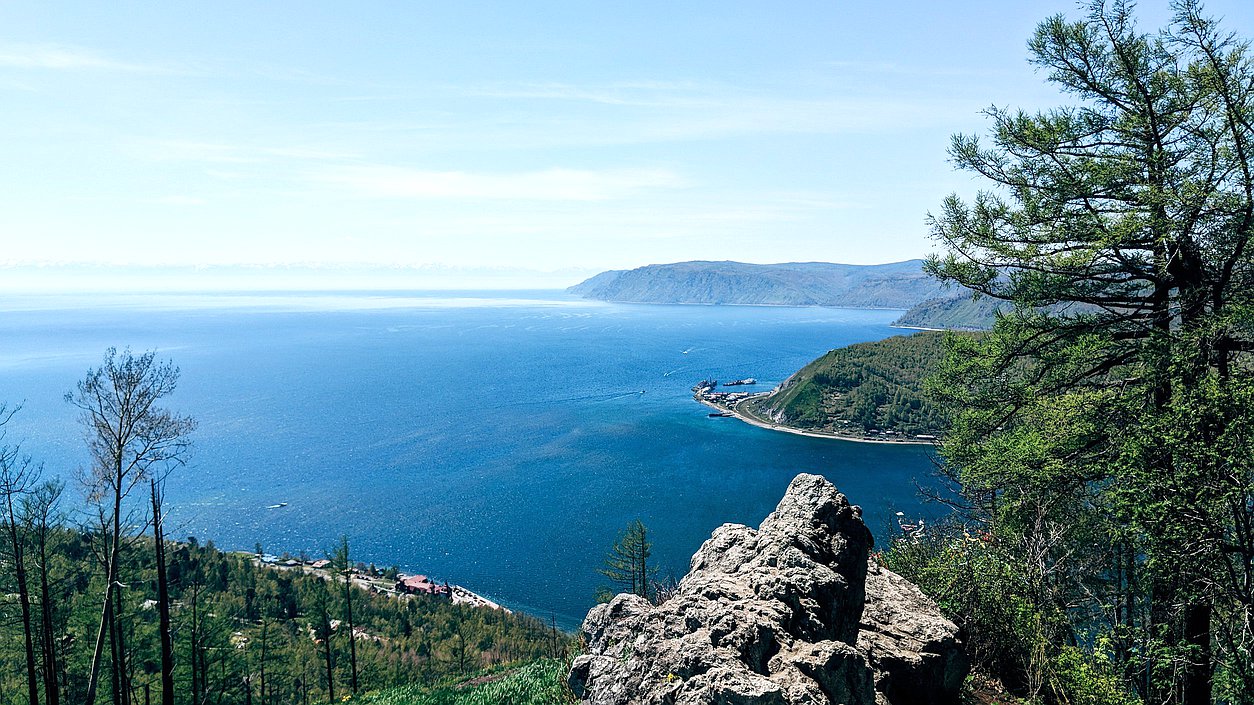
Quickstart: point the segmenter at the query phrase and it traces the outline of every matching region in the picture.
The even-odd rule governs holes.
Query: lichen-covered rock
[[[690,570],[674,596],[658,607],[636,596],[622,595],[592,609],[582,625],[588,652],[574,661],[569,679],[574,692],[590,705],[870,705],[878,701],[901,705],[915,702],[940,703],[953,698],[948,679],[965,677],[965,662],[947,648],[959,646],[954,625],[943,620],[932,603],[902,578],[872,566],[871,613],[864,617],[871,538],[859,511],[823,477],[803,474],[794,479],[776,510],[756,530],[732,523],[718,528],[693,557]],[[921,608],[917,638],[913,626],[897,627],[897,612]],[[905,602],[896,602],[889,593],[898,587],[894,578],[913,589]],[[940,695],[915,700],[911,688],[934,685]],[[873,636],[859,636],[864,624],[873,627]],[[929,682],[935,672],[943,682]]]

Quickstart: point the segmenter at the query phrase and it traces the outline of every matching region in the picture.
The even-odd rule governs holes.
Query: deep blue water
[[[430,574],[573,628],[593,601],[599,561],[627,521],[639,516],[653,532],[655,561],[663,571],[683,575],[690,555],[723,522],[759,523],[798,471],[823,473],[863,508],[871,529],[884,536],[894,511],[931,516],[940,510],[920,503],[914,483],[930,479],[930,448],[813,439],[755,428],[731,419],[710,419],[688,390],[699,379],[756,377],[765,389],[830,348],[901,333],[887,325],[899,312],[810,308],[619,305],[581,301],[556,292],[441,293],[60,298],[0,297],[0,400],[25,402],[9,433],[52,472],[70,478],[87,461],[75,413],[61,398],[109,346],[155,349],[182,368],[181,384],[167,405],[198,420],[193,461],[169,480],[171,535],[213,539],[220,548],[322,553],[343,533],[349,535],[357,558]]]

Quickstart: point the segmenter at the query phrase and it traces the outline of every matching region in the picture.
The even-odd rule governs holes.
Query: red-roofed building
[[[397,592],[408,594],[421,594],[446,597],[451,597],[451,588],[447,583],[442,585],[434,583],[426,575],[414,575],[405,577],[397,582],[396,588]]]

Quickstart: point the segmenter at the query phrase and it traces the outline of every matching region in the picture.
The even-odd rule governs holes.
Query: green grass
[[[486,676],[492,680],[476,683],[474,679],[461,684],[432,688],[408,686],[367,693],[350,701],[367,705],[562,705],[577,702],[566,685],[567,662],[555,659],[542,659],[526,665]]]

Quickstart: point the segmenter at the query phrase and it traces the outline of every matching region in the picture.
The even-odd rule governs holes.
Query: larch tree
[[[648,530],[640,520],[636,519],[629,523],[604,559],[602,568],[597,571],[620,587],[635,595],[648,598],[650,593],[650,581],[655,571],[649,568],[648,560],[651,556],[652,543],[648,538]]]
[[[1098,0],[1080,22],[1055,16],[1042,23],[1029,43],[1031,59],[1070,100],[1067,106],[1035,113],[990,108],[991,137],[954,136],[950,155],[957,166],[983,178],[988,187],[969,202],[951,195],[931,222],[934,235],[948,252],[929,261],[931,273],[1009,305],[986,338],[956,338],[936,388],[958,412],[943,452],[986,519],[1016,541],[1039,602],[1075,614],[1079,603],[1108,622],[1125,679],[1149,702],[1209,703],[1218,664],[1231,691],[1253,698],[1254,538],[1254,291],[1254,73],[1247,43],[1222,31],[1193,0],[1173,3],[1174,19],[1168,28],[1148,35],[1137,30],[1129,2]],[[1059,641],[1084,639],[1082,622],[1074,618]],[[1094,577],[1103,579],[1102,594],[1092,592]]]
[[[349,543],[347,535],[342,535],[340,542],[332,557],[332,564],[334,568],[343,578],[343,583],[345,606],[345,620],[348,634],[350,657],[350,687],[353,694],[358,692],[358,674],[355,629],[353,614],[352,576],[353,570],[350,553]]]

